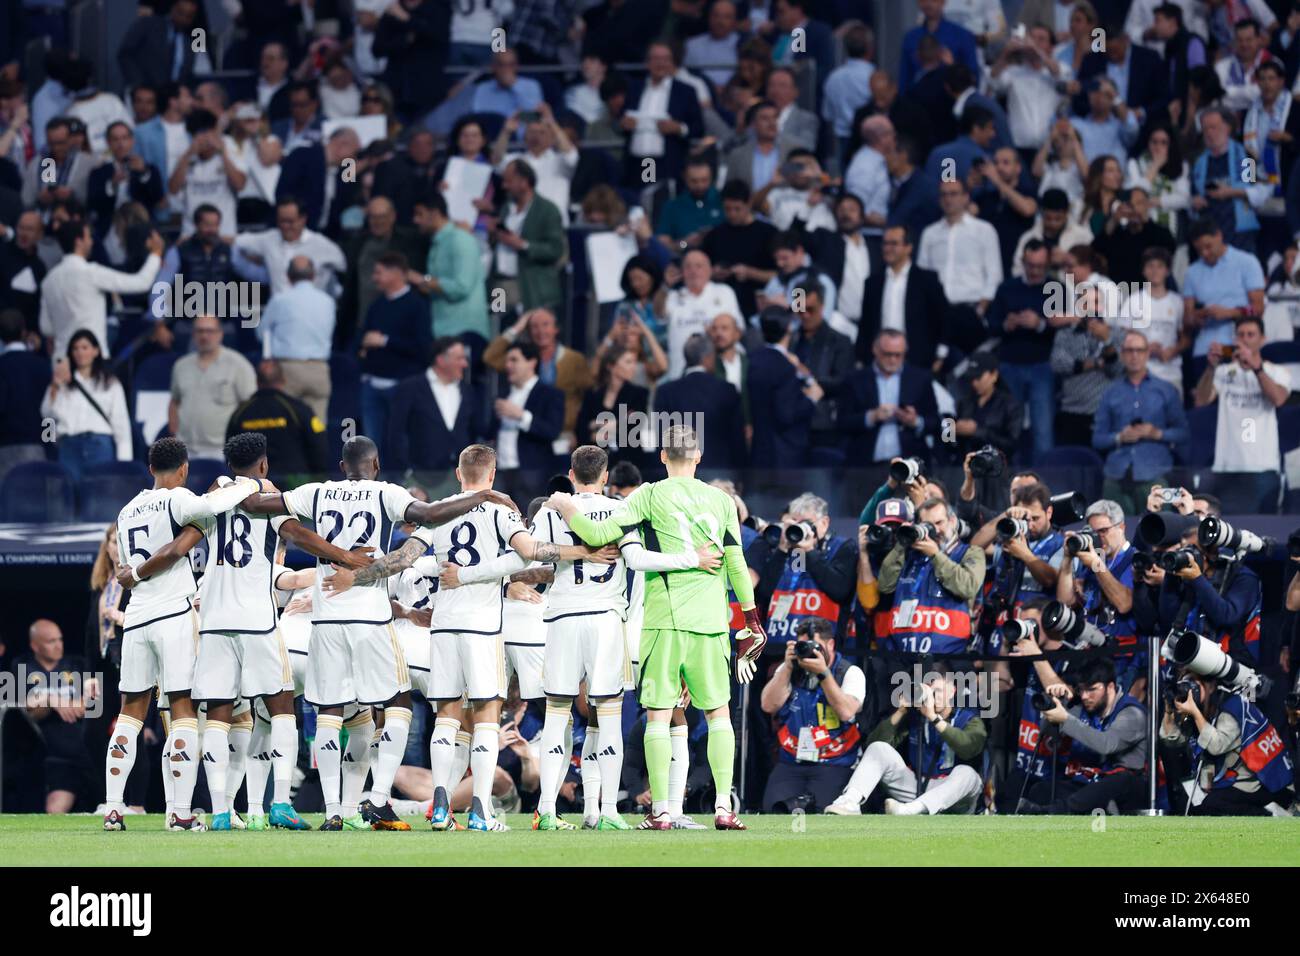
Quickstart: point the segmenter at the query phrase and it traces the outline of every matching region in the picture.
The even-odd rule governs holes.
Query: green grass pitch
[[[1300,818],[1153,819],[1133,817],[824,817],[745,816],[750,832],[683,831],[661,832],[532,832],[528,816],[507,816],[510,833],[430,832],[422,820],[408,817],[413,832],[240,832],[168,833],[160,815],[128,817],[126,833],[104,833],[98,817],[84,816],[0,815],[0,865],[113,866],[383,865],[488,866],[751,866],[1046,865],[1293,866],[1300,857]]]

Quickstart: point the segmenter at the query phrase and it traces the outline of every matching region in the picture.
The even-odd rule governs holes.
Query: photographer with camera
[[[1126,537],[1123,510],[1116,501],[1100,499],[1089,506],[1084,516],[1089,530],[1065,533],[1067,560],[1062,562],[1056,585],[1057,600],[1070,609],[1081,612],[1088,623],[1096,626],[1115,647],[1120,686],[1139,698],[1145,693],[1144,666],[1147,658],[1139,645],[1133,614],[1133,559],[1136,552]]]
[[[1070,741],[1063,738],[1054,724],[1044,724],[1040,713],[1049,707],[1049,696],[1069,697],[1071,692],[1061,676],[1068,672],[1071,662],[1068,657],[1055,660],[1034,659],[1024,682],[1016,740],[1016,753],[1014,766],[997,792],[998,812],[1012,814],[1031,783],[1061,777]],[[1044,609],[1051,603],[1047,597],[1037,596],[1025,601],[1013,617],[1003,625],[1001,642],[1006,658],[1033,657],[1062,650],[1065,646],[1060,634],[1045,628],[1042,619]],[[999,661],[993,668],[1011,684],[1009,661]]]
[[[831,534],[828,504],[824,499],[806,492],[791,501],[781,522],[767,525],[746,551],[746,563],[759,576],[755,588],[757,604],[767,607],[767,626],[773,653],[780,653],[780,642],[792,639],[800,622],[807,619],[823,619],[831,626],[833,636],[840,637],[850,612],[857,579],[857,542]]]
[[[764,813],[827,807],[847,784],[859,754],[861,738],[856,719],[866,694],[865,672],[835,652],[835,641],[827,621],[813,617],[799,622],[794,639],[785,643],[784,659],[763,689],[759,702],[763,713],[777,717],[778,760],[767,782],[762,800]]]
[[[980,620],[982,632],[987,635],[1004,622],[1026,600],[1037,595],[1054,596],[1059,568],[1064,558],[1064,537],[1052,525],[1053,508],[1048,487],[1041,483],[1016,486],[1012,492],[1012,506],[977,531],[970,541],[972,547],[986,549],[992,574],[992,584],[985,597]]]
[[[1005,462],[998,459],[988,450],[982,449],[966,455],[963,461],[963,482],[959,490],[956,506],[959,517],[975,528],[980,528],[999,517],[1002,504],[995,500],[1002,491],[987,483],[981,487],[977,480],[1000,477],[1005,469]],[[1025,469],[1011,474],[1007,494],[1007,503],[1012,504],[1011,497],[1018,488],[1043,482],[1042,478],[1036,471]]]
[[[860,513],[859,523],[865,525],[870,523],[880,503],[888,498],[902,498],[908,500],[914,509],[930,497],[938,497],[947,500],[946,487],[936,479],[927,476],[924,463],[920,459],[896,457],[890,461],[887,479],[873,494]]]
[[[868,746],[842,793],[824,811],[834,815],[860,815],[861,805],[882,782],[888,795],[884,802],[884,812],[893,815],[912,815],[970,811],[979,799],[983,784],[976,764],[981,761],[987,738],[986,726],[974,708],[956,705],[957,682],[944,664],[938,663],[926,674],[923,683],[898,687],[896,709],[877,724],[868,737]]]
[[[1269,815],[1268,804],[1290,805],[1294,797],[1292,761],[1281,734],[1246,695],[1220,685],[1215,679],[1185,671],[1176,684],[1166,689],[1160,737],[1161,754],[1169,784],[1170,802],[1176,812],[1210,816]]]
[[[982,550],[958,540],[956,518],[947,502],[937,497],[923,502],[916,512],[918,522],[898,527],[893,548],[880,567],[879,591],[893,595],[891,634],[893,647],[904,652],[942,655],[964,653],[970,649],[972,604],[983,586],[986,559]]]
[[[1054,434],[1058,445],[1092,446],[1094,418],[1103,393],[1120,372],[1119,350],[1114,341],[1115,335],[1104,312],[1106,292],[1090,284],[1079,291],[1077,303],[1066,303],[1076,321],[1057,330],[1053,342],[1050,360],[1052,371],[1061,384]]]
[[[1098,809],[1120,813],[1132,812],[1142,800],[1148,731],[1147,711],[1134,697],[1122,693],[1117,684],[1114,662],[1107,658],[1089,658],[1078,667],[1075,694],[1078,704],[1067,711],[1058,696],[1049,697],[1053,706],[1042,711],[1042,719],[1057,726],[1070,741],[1069,758],[1061,780],[1034,783],[1016,810],[1021,814],[1086,814]]]

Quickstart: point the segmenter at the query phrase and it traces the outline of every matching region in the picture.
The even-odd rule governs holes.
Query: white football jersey
[[[278,567],[274,562],[279,539],[279,528],[290,519],[286,516],[251,515],[236,507],[230,511],[194,522],[207,538],[207,561],[204,567],[200,608],[200,632],[262,634],[272,632],[277,624],[277,601],[273,581]]]
[[[577,560],[557,563],[554,583],[548,590],[545,620],[549,623],[565,617],[615,611],[625,620],[627,611],[627,583],[626,566],[621,558],[610,566]],[[531,535],[539,540],[559,545],[582,544],[581,539],[571,531],[560,514],[544,506],[535,516]],[[574,502],[581,513],[597,523],[609,517],[622,502],[590,491],[574,495]],[[631,530],[619,543],[640,540],[636,532]]]
[[[536,603],[507,599],[503,603],[503,629],[504,643],[509,646],[515,645],[541,647],[545,647],[547,631],[545,619],[548,602]],[[552,585],[539,585],[535,588],[540,591],[545,600]]]
[[[411,567],[387,579],[390,583],[390,597],[405,607],[413,609],[431,608],[438,585],[439,563],[436,558],[427,555],[417,559]]]
[[[378,559],[387,552],[395,525],[402,522],[406,511],[414,499],[405,489],[392,483],[361,479],[308,483],[282,495],[287,509],[301,520],[310,523],[326,541],[345,550],[368,546],[376,548],[371,557]],[[336,573],[327,561],[317,563],[320,570],[313,588],[313,623],[389,623],[392,618],[386,581],[381,579],[368,585],[354,586],[342,594],[326,596],[320,586],[321,580]]]
[[[508,548],[514,536],[527,531],[521,515],[500,505],[489,502],[478,505],[461,517],[437,527],[419,527],[413,535],[433,547],[436,562],[449,561],[465,568],[496,557]],[[503,584],[498,580],[468,584],[439,593],[433,611],[431,633],[500,634],[502,629]],[[445,500],[462,497],[464,493]]]
[[[123,562],[137,568],[174,539],[185,525],[197,522],[198,516],[211,514],[211,507],[187,488],[149,489],[140,492],[122,509],[117,520],[118,552]],[[190,561],[177,560],[166,569],[136,584],[126,610],[124,630],[142,626],[159,619],[183,613],[190,608],[192,596],[196,593],[196,581]]]

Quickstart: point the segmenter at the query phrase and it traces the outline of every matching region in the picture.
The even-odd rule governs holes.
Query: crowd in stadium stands
[[[242,430],[267,434],[272,477],[332,473],[343,436],[365,433],[377,442],[386,475],[408,484],[448,472],[467,443],[493,443],[503,477],[561,472],[577,444],[600,443],[616,463],[657,474],[655,430],[633,426],[653,411],[700,422],[706,469],[881,466],[901,458],[966,470],[960,494],[933,481],[886,485],[863,509],[861,541],[832,536],[825,500],[801,495],[776,525],[807,527],[803,543],[746,529],[747,554],[781,667],[750,710],[773,716],[760,739],[778,756],[763,805],[856,808],[882,786],[903,813],[973,806],[986,749],[1015,758],[1003,786],[1030,811],[1137,805],[1147,726],[1129,712],[1114,740],[1114,714],[1147,705],[1144,651],[1132,642],[1170,624],[1175,575],[1133,572],[1122,519],[1159,508],[1173,469],[1200,465],[1244,513],[1278,513],[1284,500],[1284,456],[1300,445],[1300,259],[1300,0],[916,0],[917,21],[877,37],[875,0],[227,0],[222,23],[199,0],[144,0],[109,62],[97,62],[73,41],[85,9],[74,0],[13,1],[0,29],[0,518],[53,521],[69,514],[24,510],[23,481],[141,481],[147,444],[167,433],[184,439],[193,459],[221,459],[223,441]],[[898,708],[843,652],[848,625],[879,636],[894,590],[918,588],[915,556],[868,549],[865,529],[915,519],[940,529],[931,585],[952,608],[1036,617],[1056,597],[1098,616],[1129,656],[1082,665],[1082,718],[1034,711],[1028,693],[1061,683],[1062,674],[1000,666],[1000,694],[1024,691],[1032,742],[951,704],[955,680],[944,671]],[[1068,460],[1104,474],[1104,494],[1086,511],[1101,558],[1071,567],[1035,467]],[[1084,799],[1081,777],[1051,788],[1037,737],[1042,718],[1076,731],[1076,749],[1125,785]],[[1201,596],[1214,633],[1259,657],[1259,580],[1251,597]],[[991,446],[1013,474],[1009,511],[1027,530],[998,538],[991,523],[1007,515],[975,495],[970,456]],[[97,570],[93,657],[108,653],[120,592]],[[805,732],[822,712],[831,714],[835,753],[807,762]],[[37,622],[30,654],[48,670],[61,659],[56,625]],[[1198,745],[1217,756],[1251,712]],[[1218,510],[1215,496],[1180,494],[1180,511]],[[1164,729],[1162,748],[1188,742],[1177,712]],[[796,636],[819,645],[811,658],[789,651]],[[835,609],[805,615],[791,594]],[[1024,654],[997,638],[985,651]],[[951,792],[925,797],[938,777]],[[1044,627],[1040,647],[1062,646]]]

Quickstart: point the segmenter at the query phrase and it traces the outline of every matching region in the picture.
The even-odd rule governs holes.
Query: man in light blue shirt
[[[822,114],[824,119],[831,124],[839,144],[839,151],[842,163],[846,158],[844,152],[852,133],[852,122],[855,112],[871,100],[870,79],[876,68],[867,58],[869,53],[869,35],[865,25],[850,28],[844,35],[846,61],[827,76],[823,93]]]
[[[715,0],[708,10],[708,31],[691,38],[685,44],[684,66],[702,75],[719,90],[729,81],[735,69],[741,34],[736,30],[737,16],[736,4],[730,0]]]
[[[470,112],[477,113],[495,113],[508,118],[519,112],[536,111],[543,98],[540,85],[536,80],[518,76],[518,57],[512,49],[494,54],[491,67],[493,79],[480,84],[474,88]],[[521,124],[515,138],[521,136],[525,124]]]
[[[1218,222],[1208,217],[1194,222],[1190,230],[1190,241],[1197,252],[1198,260],[1188,268],[1183,284],[1184,320],[1191,328],[1199,328],[1193,347],[1193,357],[1206,356],[1212,343],[1233,344],[1235,335],[1234,322],[1248,315],[1262,316],[1264,307],[1265,276],[1256,256],[1226,244]]]
[[[263,345],[263,358],[277,359],[284,374],[286,393],[305,402],[322,421],[327,420],[327,408],[331,387],[328,361],[330,355],[336,319],[334,298],[314,286],[315,271],[311,259],[305,256],[294,256],[287,270],[290,287],[272,298],[257,327],[257,333]]]
[[[65,50],[55,48],[49,51],[45,58],[46,79],[32,97],[30,113],[35,149],[42,154],[46,149],[46,125],[51,119],[64,115],[73,102],[73,96],[63,83],[70,64],[69,56]]]
[[[1139,124],[1135,113],[1119,98],[1115,84],[1109,78],[1098,76],[1090,80],[1088,98],[1090,110],[1086,117],[1071,117],[1071,122],[1078,132],[1086,160],[1090,163],[1099,156],[1108,155],[1114,156],[1123,168],[1130,149],[1136,141],[1139,133]]]

